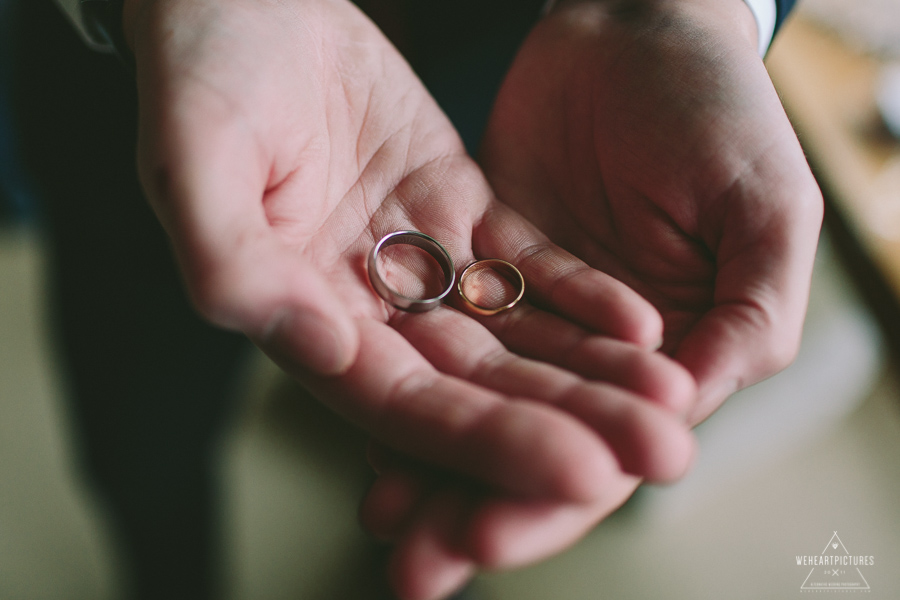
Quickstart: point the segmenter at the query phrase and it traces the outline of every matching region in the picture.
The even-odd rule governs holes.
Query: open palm
[[[682,474],[691,457],[691,436],[673,414],[693,397],[693,382],[676,364],[640,349],[660,336],[658,314],[635,293],[551,244],[537,229],[495,199],[477,165],[467,156],[454,130],[402,58],[369,21],[347,1],[261,3],[250,0],[181,0],[135,3],[126,4],[126,24],[134,42],[140,98],[140,173],[154,209],[167,229],[195,304],[213,323],[243,331],[281,365],[315,390],[331,407],[390,447],[519,495],[587,500],[602,493],[606,476],[620,468],[658,480]],[[521,266],[531,299],[554,310],[550,313],[524,304],[492,321],[500,337],[544,362],[512,355],[487,328],[466,314],[445,306],[425,315],[409,315],[388,307],[370,288],[365,269],[366,255],[382,235],[402,229],[420,230],[442,242],[460,267],[475,257],[500,257]],[[392,266],[399,281],[415,282],[414,273]],[[567,370],[548,364],[566,358],[579,367]],[[589,381],[599,378],[633,391]],[[626,342],[599,337],[596,332],[610,333]]]

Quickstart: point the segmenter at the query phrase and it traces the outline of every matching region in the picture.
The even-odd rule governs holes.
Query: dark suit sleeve
[[[796,0],[776,0],[776,16],[775,33],[777,33],[786,18],[793,8]]]

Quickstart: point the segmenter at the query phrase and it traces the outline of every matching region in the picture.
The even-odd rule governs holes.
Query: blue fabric
[[[776,16],[775,33],[777,33],[784,21],[795,5],[796,0],[776,0],[777,11]]]

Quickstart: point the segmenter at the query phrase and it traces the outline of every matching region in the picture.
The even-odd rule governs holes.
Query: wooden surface
[[[790,21],[779,35],[767,59],[768,68],[822,187],[839,217],[884,278],[896,301],[900,299],[900,142],[890,136],[882,124],[874,101],[880,64],[877,59],[853,50],[843,43],[838,36],[798,16]]]

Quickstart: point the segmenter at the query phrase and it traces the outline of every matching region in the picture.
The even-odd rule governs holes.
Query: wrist
[[[721,32],[728,32],[741,42],[753,49],[756,53],[760,53],[760,27],[753,11],[746,0],[676,0],[676,3],[684,5],[686,10],[693,11],[697,18],[705,21]]]
[[[730,37],[745,42],[762,56],[767,48],[774,30],[774,0],[548,0],[544,7],[544,14],[563,10],[580,5],[593,5],[601,9],[611,17],[635,23],[642,21],[653,22],[661,15],[676,15],[689,18],[696,23],[705,23],[720,31],[728,32]],[[771,5],[771,16],[763,9],[751,8],[750,4],[760,7]]]

